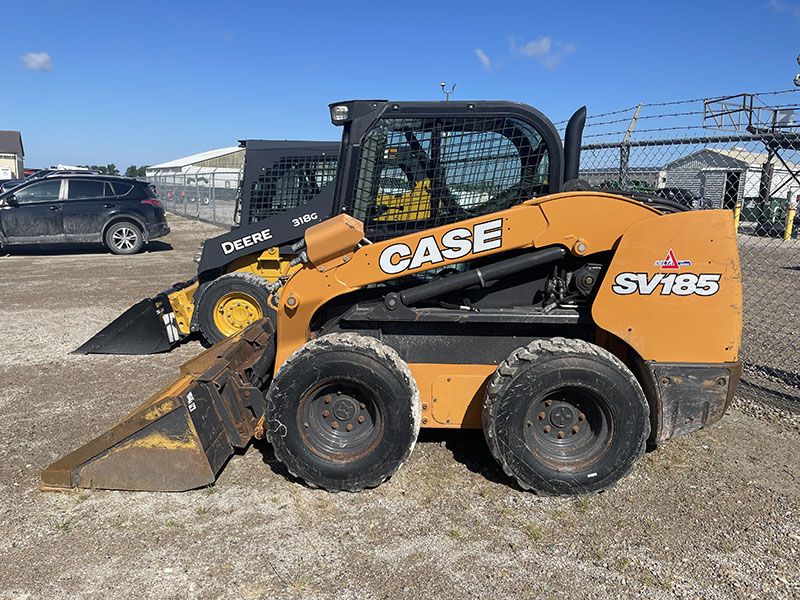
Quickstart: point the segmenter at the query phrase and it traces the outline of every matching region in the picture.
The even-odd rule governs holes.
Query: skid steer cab
[[[195,332],[211,344],[238,332],[260,317],[274,315],[265,301],[276,284],[290,275],[296,254],[293,245],[302,240],[306,229],[342,211],[364,220],[370,240],[376,241],[512,206],[530,198],[582,187],[578,175],[581,136],[586,108],[577,111],[567,126],[563,149],[554,125],[541,113],[523,104],[504,102],[419,102],[355,101],[333,105],[332,122],[343,127],[343,144],[331,142],[278,142],[254,140],[244,141],[245,155],[238,228],[203,243],[197,276],[136,304],[75,352],[144,354],[165,351]],[[374,177],[362,183],[370,188],[350,188],[352,196],[335,189],[334,179],[350,187],[359,168],[370,168]],[[666,213],[684,209],[665,199],[638,194],[635,198]],[[483,176],[469,174],[469,170],[488,170]],[[358,166],[366,158],[370,166]]]
[[[732,215],[725,210],[667,214],[630,198],[597,192],[560,190],[565,169],[559,140],[533,108],[511,103],[389,103],[359,101],[332,105],[332,119],[345,127],[333,199],[347,211],[306,229],[294,249],[293,272],[274,283],[267,302],[274,311],[185,365],[179,377],[103,435],[44,470],[43,483],[50,487],[181,490],[210,484],[236,448],[246,447],[252,437],[267,439],[289,471],[312,486],[353,491],[380,485],[410,456],[420,428],[482,428],[493,457],[521,487],[546,494],[574,494],[606,489],[630,472],[646,447],[714,423],[724,414],[738,383],[742,301],[738,254]],[[406,150],[420,160],[427,187],[386,191],[397,184],[396,157]]]

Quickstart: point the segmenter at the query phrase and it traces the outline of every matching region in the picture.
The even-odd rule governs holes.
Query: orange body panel
[[[422,427],[467,428],[481,428],[482,406],[486,384],[498,366],[496,365],[410,363],[409,367],[417,383],[422,405]]]
[[[729,210],[678,213],[635,224],[626,231],[615,253],[607,274],[592,307],[592,315],[598,326],[624,340],[646,360],[663,362],[724,363],[738,360],[742,318],[741,279],[733,217]],[[618,294],[614,290],[616,279],[623,273],[638,274],[647,293]],[[696,281],[705,274],[710,284],[701,284],[700,292],[706,294],[719,287],[712,295],[698,295]],[[632,288],[633,277],[628,277],[618,289],[625,292]],[[685,286],[679,289],[676,284],[685,280]]]

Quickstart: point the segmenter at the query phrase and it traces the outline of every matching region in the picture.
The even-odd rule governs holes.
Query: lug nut
[[[365,419],[364,416],[359,416],[358,418],[358,422],[360,423],[364,423]]]
[[[337,421],[333,421],[331,425],[332,429],[337,430],[339,427],[339,425]]]
[[[338,390],[337,391],[337,395],[342,395],[342,392]]]
[[[325,396],[324,401],[327,405],[328,404],[332,401],[331,400],[330,396]]]
[[[366,405],[364,403],[360,403],[359,405],[361,409],[365,409],[366,407]]]
[[[550,407],[552,404],[552,400],[549,399],[544,402],[545,406]]]
[[[324,410],[322,413],[322,416],[325,418],[327,418],[329,415],[330,414],[328,410]]]
[[[552,428],[548,425],[546,425],[543,430],[545,434],[546,433],[549,433],[551,429]]]
[[[352,424],[348,424],[347,426],[346,424],[346,431],[350,432],[353,428],[353,426]]]
[[[578,420],[582,422],[583,421],[585,420],[585,414],[581,413],[580,413],[578,417]]]
[[[579,426],[575,425],[574,427],[573,425],[572,432],[573,434],[577,434],[579,431]]]
[[[527,427],[531,427],[533,423],[530,421],[529,421],[526,423]]]
[[[304,428],[308,428],[309,426],[310,425],[306,422],[304,422]]]
[[[565,435],[563,431],[562,431],[557,434],[558,439],[564,439]]]
[[[546,416],[546,413],[543,411],[538,414],[538,419],[540,420],[544,420]]]

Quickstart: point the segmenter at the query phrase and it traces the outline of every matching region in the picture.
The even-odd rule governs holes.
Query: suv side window
[[[115,191],[117,196],[125,196],[132,188],[134,185],[120,182],[114,182],[113,187]]]
[[[61,183],[60,179],[44,181],[30,185],[14,193],[14,195],[18,203],[23,204],[42,202],[48,202],[57,201],[59,198]]]
[[[68,182],[67,200],[93,198],[99,198],[104,196],[104,182],[95,180],[82,180],[70,179]]]

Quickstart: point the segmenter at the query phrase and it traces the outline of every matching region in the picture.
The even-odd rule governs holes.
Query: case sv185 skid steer
[[[292,248],[307,228],[348,208],[344,198],[336,198],[328,186],[335,177],[339,143],[317,142],[271,142],[249,140],[242,143],[246,149],[241,192],[241,225],[230,232],[206,241],[202,247],[197,276],[136,304],[75,351],[81,353],[145,354],[164,351],[194,332],[199,332],[209,343],[215,343],[241,330],[257,319],[272,313],[266,299],[279,278],[288,276],[296,253]],[[448,160],[445,144],[429,148],[427,140],[401,136],[384,149],[383,161],[386,167],[377,183],[376,209],[382,212],[375,219],[376,223],[422,221],[426,211],[430,212],[435,161]],[[528,173],[541,168],[538,192],[554,193],[568,189],[591,189],[576,178],[585,107],[573,116],[567,131],[565,152],[574,168],[568,173],[552,180],[546,161],[536,167],[525,165]],[[473,205],[485,203],[481,210],[488,212],[498,207],[522,201],[525,197],[512,190],[513,197],[489,203],[488,189],[460,190],[455,183],[453,192],[462,204]],[[548,132],[540,142],[547,156],[562,152],[552,125],[542,115],[536,115],[540,130]],[[633,192],[625,193],[664,212],[684,210],[681,205],[664,199]],[[372,241],[379,241],[398,228],[387,227],[372,231]]]
[[[630,198],[588,191],[560,191],[566,173],[577,174],[576,156],[561,151],[560,141],[543,115],[525,105],[502,102],[397,103],[381,101],[357,101],[331,105],[332,122],[344,127],[334,195],[348,211],[307,229],[296,250],[298,268],[270,291],[274,317],[260,320],[185,364],[179,377],[104,434],[42,471],[45,487],[85,487],[142,490],[183,490],[210,484],[235,449],[247,446],[253,436],[267,439],[290,472],[312,485],[332,490],[357,490],[377,485],[392,475],[411,453],[420,427],[482,428],[492,453],[504,470],[525,488],[548,494],[582,493],[606,488],[629,472],[646,447],[710,424],[722,417],[738,385],[742,303],[738,253],[732,217],[726,210],[664,214]],[[394,176],[392,155],[406,147],[425,158],[427,196],[398,207],[390,220],[380,201],[383,180]]]

